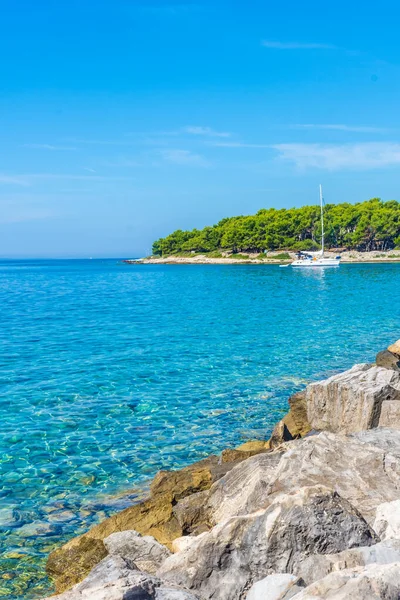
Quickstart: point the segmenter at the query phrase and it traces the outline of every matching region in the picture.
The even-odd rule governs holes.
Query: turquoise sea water
[[[0,447],[1,465],[0,512],[0,598],[37,598],[51,588],[44,574],[45,556],[56,544],[86,530],[93,523],[132,501],[158,469],[179,467],[249,439],[268,437],[273,425],[286,410],[286,397],[309,382],[373,358],[376,352],[400,336],[400,265],[342,265],[340,269],[305,271],[258,265],[195,265],[163,266],[123,265],[114,260],[83,261],[0,261],[1,352],[0,357]],[[134,489],[129,498],[120,495]]]

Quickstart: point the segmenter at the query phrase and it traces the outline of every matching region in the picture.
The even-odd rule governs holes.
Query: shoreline
[[[278,257],[283,252],[277,252],[268,254],[268,257],[260,259],[258,254],[250,254],[245,258],[232,258],[228,255],[216,258],[207,256],[206,254],[199,254],[192,256],[176,256],[172,255],[167,257],[145,257],[137,259],[126,259],[122,261],[125,264],[137,264],[144,265],[149,264],[172,265],[191,264],[189,265],[200,264],[234,265],[241,264],[272,265],[290,264],[296,258],[296,254],[291,252],[286,253],[291,257],[286,259]],[[365,252],[347,251],[341,253],[341,264],[383,264],[400,263],[400,251],[392,250],[381,254],[375,252]],[[325,252],[326,257],[331,258],[336,257],[335,253]]]
[[[314,382],[288,399],[289,411],[276,425],[269,440],[248,442],[175,471],[160,471],[152,481],[148,498],[110,517],[51,553],[47,565],[47,571],[55,581],[59,600],[78,600],[82,591],[96,583],[104,591],[104,576],[113,568],[116,585],[130,585],[131,569],[125,561],[129,558],[134,560],[133,572],[143,578],[157,575],[155,587],[173,585],[175,592],[172,600],[195,600],[199,598],[223,600],[262,600],[263,596],[254,595],[253,588],[269,577],[297,577],[299,600],[303,600],[302,589],[335,570],[345,577],[342,553],[361,545],[359,562],[350,561],[353,568],[369,565],[364,559],[368,546],[372,547],[371,562],[376,563],[376,552],[386,552],[384,526],[378,519],[383,510],[391,528],[395,528],[395,555],[386,556],[384,563],[400,563],[400,525],[396,516],[400,503],[400,489],[387,465],[400,460],[400,340],[377,354],[375,363],[359,364],[326,380]],[[258,535],[265,542],[272,530],[265,527],[260,515],[266,514],[266,523],[284,511],[279,526],[284,533],[292,514],[288,509],[292,504],[297,516],[302,505],[301,528],[289,542],[291,551],[299,552],[302,535],[306,538],[295,569],[290,561],[285,567],[275,565],[273,556],[260,556],[270,565],[259,571],[260,555],[253,556],[247,545],[242,546],[241,530],[247,523],[254,535],[254,514],[261,520]],[[214,553],[224,553],[225,544],[229,558],[234,551],[243,561],[243,552],[248,552],[245,584],[238,578],[239,587],[229,588],[211,581],[215,574],[222,585],[233,577],[228,560],[217,566]],[[330,551],[309,548],[314,522],[308,522],[315,500],[327,506],[321,512],[318,507],[315,518],[329,522],[318,526],[316,546],[320,543],[320,527],[328,539],[332,527],[337,530],[331,540],[323,539]],[[333,568],[318,568],[327,553]],[[318,565],[316,574],[305,567],[309,560]],[[149,553],[161,555],[152,565],[148,558]],[[383,458],[376,460],[377,452],[383,452]],[[355,545],[353,537],[363,533]],[[210,555],[212,567],[205,565]],[[364,600],[367,596],[356,596],[356,600]],[[389,449],[395,455],[387,459]],[[354,518],[357,522],[356,533],[353,528]],[[273,539],[273,551],[279,542]],[[252,561],[257,572],[252,575]]]

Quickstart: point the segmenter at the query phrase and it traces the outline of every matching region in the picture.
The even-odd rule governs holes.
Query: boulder
[[[237,447],[236,449],[242,451],[255,451],[256,453],[264,451],[269,449],[269,441],[252,440],[244,443]]]
[[[363,567],[372,564],[388,564],[396,562],[400,562],[400,540],[386,540],[371,546],[350,549],[336,554],[314,555],[306,558],[300,562],[296,570],[296,575],[302,579],[307,586],[315,581],[323,578],[331,572],[358,567]]]
[[[250,458],[239,464],[212,486],[208,493],[208,498],[206,510],[208,515],[208,521],[213,525],[232,516],[248,513],[258,509],[265,503],[268,488],[283,453],[275,452],[274,453],[260,454]]]
[[[170,555],[170,551],[163,545],[159,543],[151,536],[142,536],[135,531],[125,531],[112,534],[104,539],[104,544],[110,556],[119,556],[134,563],[137,569],[151,574],[155,573],[165,559]]]
[[[387,350],[400,358],[400,340],[397,340],[394,344],[390,345]]]
[[[400,499],[382,504],[377,507],[376,512],[375,520],[372,527],[382,540],[390,540],[395,539],[400,540]],[[400,562],[399,558],[397,562]]]
[[[158,571],[158,575],[166,581],[197,591],[203,598],[217,600],[236,600],[255,582],[272,573],[293,573],[304,557],[313,554],[338,552],[351,547],[369,545],[377,541],[376,535],[353,506],[334,492],[322,486],[301,488],[292,494],[280,495],[272,500],[266,509],[222,521],[209,532],[194,540],[188,549],[173,555],[166,560]]]
[[[292,597],[301,590],[304,586],[303,582],[296,576],[289,574],[272,574],[254,584],[250,589],[246,597],[246,600],[287,600]]]
[[[302,391],[292,395],[289,399],[290,410],[285,416],[275,427],[272,433],[270,441],[270,449],[278,448],[280,444],[300,437],[304,437],[312,429],[308,421],[307,412],[306,392]]]
[[[292,600],[394,600],[398,600],[400,596],[400,563],[394,563],[385,565],[373,564],[363,568],[348,569],[332,573],[320,580],[312,584],[302,591],[294,596]]]
[[[185,590],[176,587],[164,586],[159,579],[146,573],[136,570],[133,564],[117,556],[112,556],[105,559],[96,566],[86,579],[68,591],[60,595],[50,597],[46,600],[198,600],[197,597]]]
[[[400,362],[399,357],[387,350],[383,351],[378,353],[376,357],[376,365],[384,368],[389,369],[400,372]]]
[[[162,471],[155,477],[151,486],[151,498],[132,506],[106,519],[92,528],[85,534],[71,540],[50,554],[46,566],[47,573],[54,580],[57,592],[62,592],[83,579],[90,571],[108,553],[102,540],[116,532],[134,530],[143,535],[150,535],[159,542],[170,547],[173,539],[183,536],[188,526],[181,527],[180,523],[184,523],[184,509],[178,504],[185,497],[208,488],[216,481],[225,475],[236,463],[227,463],[221,464],[217,456],[213,455],[178,471]],[[191,504],[188,519],[190,526],[194,528],[193,516],[194,508]]]
[[[400,400],[389,400],[382,402],[381,411],[379,421],[379,427],[388,427],[393,428],[400,429]]]
[[[357,433],[347,436],[325,432],[315,436],[289,443],[287,452],[283,454],[270,483],[268,494],[289,493],[300,487],[319,484],[335,490],[357,508],[368,522],[373,523],[377,506],[400,498],[400,431],[380,428]]]
[[[372,428],[378,426],[382,402],[390,400],[400,400],[400,373],[382,367],[360,364],[347,371],[334,376],[324,381],[317,382],[309,385],[306,390],[307,412],[309,422],[313,429],[347,433],[355,432]]]
[[[197,535],[210,529],[210,524],[209,511],[207,505],[209,495],[209,491],[207,490],[185,497],[173,507],[173,513],[178,522],[184,536],[185,535]]]

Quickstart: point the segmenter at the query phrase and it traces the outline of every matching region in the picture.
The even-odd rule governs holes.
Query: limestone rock
[[[207,489],[210,487],[214,480],[218,479],[218,475],[214,477],[214,473],[218,472],[219,460],[217,456],[213,455],[184,468],[176,471],[161,471],[157,473],[150,486],[151,494],[153,498],[159,495],[170,494],[174,502],[193,493]]]
[[[160,544],[152,536],[142,536],[135,531],[124,531],[112,534],[104,539],[104,544],[110,556],[116,555],[133,562],[139,570],[154,574],[161,565],[164,560],[170,555],[170,552],[165,546]]]
[[[173,586],[164,586],[159,578],[137,570],[134,562],[119,555],[115,554],[104,559],[95,567],[85,579],[70,590],[58,596],[53,596],[47,600],[196,600],[196,596],[183,589]],[[115,538],[112,542],[113,548],[116,543]]]
[[[369,429],[378,425],[382,402],[390,400],[400,400],[400,373],[382,367],[360,364],[345,372],[334,376],[324,381],[314,383],[309,385],[306,390],[307,412],[310,424],[313,429],[347,433]]]
[[[302,580],[293,575],[285,573],[286,574],[272,574],[254,584],[250,589],[246,597],[246,600],[287,600],[292,597],[304,587]]]
[[[306,558],[300,562],[295,572],[308,586],[315,581],[323,578],[331,572],[358,567],[363,567],[372,564],[388,564],[396,562],[400,562],[400,540],[387,540],[371,546],[349,549],[337,554],[315,555]]]
[[[102,540],[83,536],[83,537],[76,538],[64,546],[50,553],[46,566],[46,571],[51,578],[55,579],[57,592],[61,592],[71,587],[75,584],[83,579],[91,570],[96,565],[107,555],[107,551]]]
[[[214,483],[208,494],[208,501],[207,505],[208,519],[211,524],[215,524],[232,516],[249,513],[260,508],[265,504],[268,487],[272,479],[282,455],[281,453],[268,453],[252,457],[236,466],[218,482]]]
[[[106,519],[92,528],[85,534],[70,541],[50,554],[46,567],[47,573],[54,579],[57,592],[62,592],[83,579],[90,571],[107,553],[102,540],[114,533],[129,530],[134,530],[143,535],[150,535],[162,544],[170,545],[173,539],[182,536],[184,532],[175,513],[179,512],[178,505],[180,500],[191,494],[208,488],[231,469],[235,463],[219,464],[218,456],[212,456],[179,471],[161,472],[156,476],[151,487],[153,496],[149,499],[128,508]],[[183,520],[183,510],[180,510],[180,520]],[[192,510],[190,519],[194,519]]]
[[[209,490],[204,491],[188,496],[177,503],[173,508],[173,513],[178,522],[184,536],[185,535],[197,535],[210,529],[210,523],[209,510],[207,505],[209,494]]]
[[[244,443],[237,447],[236,449],[242,451],[250,451],[261,452],[264,450],[268,450],[269,448],[269,441],[265,441],[253,440]]]
[[[376,357],[376,365],[384,368],[389,369],[400,372],[400,361],[398,356],[387,350],[378,353]]]
[[[391,345],[386,349],[390,352],[396,355],[400,358],[400,340],[398,340],[393,344]]]
[[[379,427],[388,427],[393,428],[400,429],[400,400],[390,400],[382,402],[380,417],[379,420]]]
[[[394,600],[398,600],[400,596],[400,563],[394,563],[382,565],[373,564],[363,568],[347,569],[342,571],[334,572],[322,579],[310,585],[303,591],[293,597],[293,600],[350,600]]]
[[[361,432],[346,436],[326,432],[288,444],[289,448],[282,456],[268,490],[270,494],[288,493],[300,487],[319,484],[334,489],[356,507],[368,522],[374,522],[376,509],[379,504],[399,499],[400,495],[400,431],[379,428]]]
[[[306,392],[302,391],[292,395],[289,399],[290,410],[285,416],[275,427],[272,433],[270,441],[270,448],[277,448],[282,443],[305,436],[311,429],[311,427],[308,421],[307,411]]]
[[[221,463],[229,463],[241,461],[245,460],[250,457],[258,454],[261,452],[266,452],[267,450],[263,442],[263,447],[260,449],[249,450],[231,449],[225,449],[221,454]]]
[[[158,575],[167,581],[199,592],[202,598],[212,598],[216,600],[237,600],[245,590],[255,582],[274,572],[282,573],[293,572],[300,561],[310,554],[338,552],[348,548],[375,543],[377,539],[374,533],[362,517],[349,503],[334,492],[322,486],[303,488],[292,494],[280,495],[273,500],[267,508],[250,514],[228,519],[220,523],[209,532],[194,541],[187,550],[173,555],[166,560],[158,571]]]
[[[377,507],[375,520],[373,526],[374,531],[379,535],[381,539],[386,540],[396,539],[400,540],[400,499],[382,504]],[[398,559],[399,563],[400,559]]]
[[[271,435],[270,442],[270,447],[273,449],[279,448],[282,443],[290,441],[294,439],[284,421],[283,419],[277,423]]]

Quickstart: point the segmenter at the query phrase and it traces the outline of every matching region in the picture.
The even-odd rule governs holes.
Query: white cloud
[[[199,126],[187,126],[183,128],[183,132],[192,135],[211,137],[224,137],[222,138],[230,137],[231,134],[227,132],[220,132],[216,131],[209,127]]]
[[[0,174],[0,184],[10,185],[31,186],[37,181],[66,180],[72,180],[92,182],[97,181],[123,181],[132,180],[132,178],[128,177],[101,176],[97,175],[87,175],[65,174],[38,173],[10,175]]]
[[[329,170],[356,169],[366,169],[392,166],[400,164],[400,143],[395,143],[375,142],[373,143],[363,143],[336,145],[320,144],[303,144],[299,143],[285,144],[279,144],[272,146],[279,154],[279,158],[293,163],[300,169],[315,168]]]
[[[173,164],[185,166],[206,167],[210,166],[210,163],[202,156],[198,154],[193,153],[189,150],[169,149],[160,149],[159,153],[165,161]]]
[[[62,146],[47,144],[28,143],[23,145],[23,147],[35,149],[42,149],[54,151],[60,150],[63,151],[74,151],[78,149],[76,147],[66,146]]]
[[[341,124],[296,124],[291,126],[292,128],[301,129],[333,130],[342,131],[354,132],[367,133],[385,133],[391,130],[378,127],[368,126],[364,126]]]
[[[262,46],[273,49],[289,50],[302,49],[337,49],[337,46],[331,44],[321,43],[313,43],[291,42],[287,42],[264,40],[266,41],[262,41]]]
[[[13,185],[27,186],[30,184],[26,182],[26,180],[21,176],[11,176],[3,174],[0,174],[0,184]]]
[[[271,144],[255,144],[251,143],[235,142],[213,142],[209,144],[215,147],[241,148],[271,148]]]

